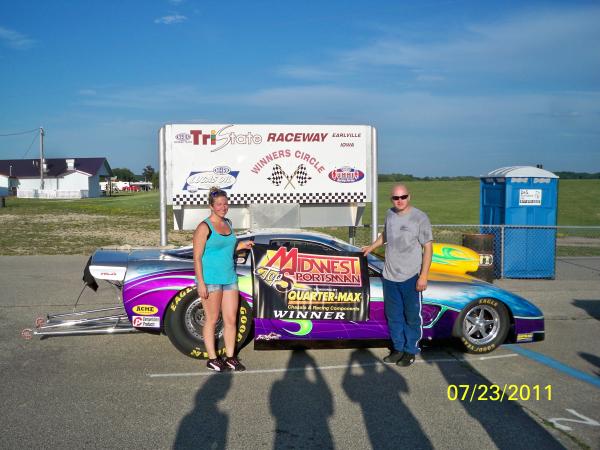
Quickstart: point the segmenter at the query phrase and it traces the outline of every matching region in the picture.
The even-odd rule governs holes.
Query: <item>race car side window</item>
[[[383,275],[379,272],[375,270],[370,266],[368,268],[369,277],[374,278],[374,277],[379,278],[383,277],[381,276]]]
[[[237,251],[235,256],[236,264],[237,265],[245,265],[249,263],[249,259],[248,257],[250,254],[250,250],[248,250],[244,249],[244,250]]]
[[[297,248],[300,252],[305,253],[309,253],[327,251],[333,250],[327,246],[312,242],[302,241],[288,240],[271,240],[269,244],[280,247],[284,247],[289,250],[291,248]]]
[[[272,240],[269,242],[269,246],[270,245],[278,247],[284,247],[289,250],[291,247],[292,249],[292,245],[290,240]]]

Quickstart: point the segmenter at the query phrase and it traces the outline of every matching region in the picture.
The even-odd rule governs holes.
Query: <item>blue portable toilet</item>
[[[493,230],[495,237],[495,245],[494,258],[496,266],[496,275],[508,278],[555,278],[556,229],[558,194],[558,175],[541,168],[526,166],[515,166],[497,169],[481,177],[480,206],[480,224],[485,225],[510,225],[502,231],[494,227],[483,227],[484,232]]]

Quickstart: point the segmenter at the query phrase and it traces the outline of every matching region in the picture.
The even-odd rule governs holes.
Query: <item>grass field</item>
[[[479,180],[471,181],[416,181],[407,183],[412,195],[412,204],[427,212],[433,224],[479,224],[480,187]],[[600,226],[600,180],[561,180],[559,184],[558,215],[557,224],[563,226]],[[389,197],[391,188],[394,183],[380,183],[378,191],[378,221],[381,223],[387,209],[390,205]],[[366,223],[370,222],[371,210],[367,206]]]
[[[88,254],[98,247],[119,245],[148,246],[157,246],[160,240],[159,201],[158,191],[147,193],[130,193],[101,198],[74,200],[49,200],[6,198],[6,208],[0,208],[0,223],[5,232],[0,235],[0,254],[7,255],[52,254]],[[169,231],[170,244],[181,245],[190,242],[192,233]],[[173,229],[171,213],[168,215],[169,227]]]
[[[6,198],[6,208],[0,208],[0,223],[3,231],[0,235],[0,255],[62,254],[88,254],[98,247],[114,245],[154,246],[159,244],[159,192],[121,194],[113,197],[76,200],[49,200]],[[477,224],[479,220],[479,180],[467,181],[417,181],[409,183],[414,205],[428,213],[433,224]],[[558,225],[600,226],[600,180],[562,180],[559,185],[559,198]],[[569,230],[560,236],[567,235],[582,239],[583,245],[573,245],[565,249],[559,248],[559,254],[600,254],[600,247],[586,245],[589,230]],[[380,183],[378,193],[378,217],[381,225],[386,210],[390,206],[389,193],[393,183]],[[169,244],[181,245],[191,243],[191,231],[173,232],[172,217],[169,213]],[[342,238],[347,238],[347,229],[340,229],[331,231]],[[364,223],[370,223],[370,204],[364,216]],[[600,231],[591,238],[600,239]],[[363,232],[367,240],[369,232]]]

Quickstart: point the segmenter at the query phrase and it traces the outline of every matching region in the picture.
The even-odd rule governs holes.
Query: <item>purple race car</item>
[[[97,287],[96,281],[104,280],[114,285],[122,294],[123,306],[71,314],[51,315],[33,333],[40,335],[53,335],[142,331],[165,333],[178,350],[192,358],[207,358],[202,337],[203,309],[196,290],[191,246],[176,249],[110,250],[99,249],[93,254],[84,272],[84,280],[90,287]],[[436,270],[444,265],[434,264],[430,273],[428,288],[424,293],[422,306],[423,340],[459,338],[466,351],[486,354],[505,342],[528,342],[544,340],[544,316],[538,308],[523,298],[468,275]],[[309,314],[300,313],[282,318],[258,318],[254,293],[253,261],[249,251],[237,255],[237,269],[240,292],[240,306],[237,329],[237,345],[242,346],[253,332],[255,348],[335,346],[380,346],[389,344],[389,334],[384,314],[381,277],[384,262],[371,254],[367,259],[369,285],[368,321],[358,321],[316,319]],[[325,234],[296,230],[289,231],[265,230],[238,235],[239,240],[253,239],[256,243],[278,248],[297,249],[302,254],[317,254],[341,252],[359,252],[358,248]],[[463,247],[451,246],[444,247],[440,250],[446,260],[475,253]],[[217,323],[217,352],[222,355],[225,351],[222,333],[222,323]]]

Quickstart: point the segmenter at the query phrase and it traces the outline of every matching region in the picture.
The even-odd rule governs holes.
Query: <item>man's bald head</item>
[[[401,195],[410,194],[409,190],[407,186],[401,183],[400,183],[393,185],[391,191],[391,195]]]
[[[397,211],[401,213],[408,212],[410,209],[410,193],[407,187],[403,184],[397,184],[392,187],[391,194],[391,200],[394,207]]]

